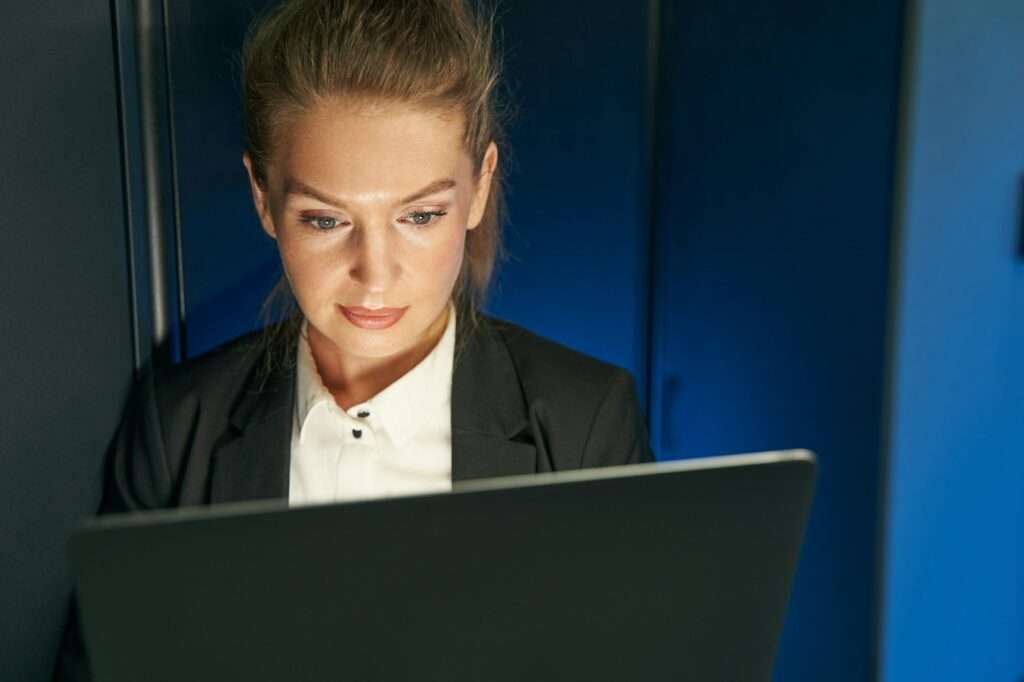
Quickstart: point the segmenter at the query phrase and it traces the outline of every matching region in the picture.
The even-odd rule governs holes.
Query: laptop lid
[[[815,456],[804,450],[603,468],[468,482],[448,493],[291,508],[281,501],[174,510],[95,518],[72,537],[70,544],[86,641],[96,679],[113,682],[179,680],[304,680],[308,679],[489,681],[556,680],[769,680],[812,495]]]

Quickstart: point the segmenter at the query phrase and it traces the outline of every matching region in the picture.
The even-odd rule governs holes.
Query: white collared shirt
[[[304,326],[297,348],[295,419],[292,434],[289,491],[289,504],[319,503],[451,490],[451,390],[455,334],[455,312],[450,307],[447,325],[439,342],[420,363],[374,397],[345,411],[340,408],[322,382],[310,350]]]

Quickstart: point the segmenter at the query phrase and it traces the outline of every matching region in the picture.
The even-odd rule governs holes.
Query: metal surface
[[[643,363],[643,376],[638,378],[638,389],[641,394],[649,433],[656,442],[664,442],[664,435],[656,436],[663,431],[665,421],[654,415],[653,409],[657,402],[654,396],[659,387],[652,377],[657,376],[656,346],[654,342],[659,332],[655,302],[658,268],[656,228],[659,183],[653,181],[657,176],[660,159],[658,153],[659,124],[663,122],[659,112],[661,83],[660,55],[661,49],[661,0],[648,0],[647,8],[648,16],[646,43],[646,115],[645,128],[646,178],[644,184],[648,197],[645,223],[647,227],[643,234],[646,244],[646,263],[643,269],[645,280],[642,290],[643,297],[640,304],[644,312],[644,322],[646,329]]]
[[[152,363],[166,364],[182,356],[181,311],[183,306],[180,269],[180,238],[177,223],[177,182],[173,144],[173,121],[168,85],[170,76],[164,7],[160,0],[112,0],[111,5],[114,29],[125,212],[128,235],[132,289],[133,331],[136,369]]]
[[[753,466],[786,462],[800,462],[816,466],[817,456],[808,450],[790,450],[718,456],[562,471],[456,482],[450,492],[393,496],[386,498],[337,503],[329,505],[313,504],[301,506],[357,505],[413,497],[460,494],[492,490],[499,490],[656,475],[677,472],[687,472]],[[88,530],[123,528],[181,521],[231,517],[290,509],[287,500],[258,500],[256,501],[213,505],[208,507],[189,507],[92,517],[84,521],[82,528]]]
[[[5,503],[0,525],[4,556],[0,562],[0,678],[5,682],[49,680],[71,586],[64,545],[71,527],[97,507],[103,452],[116,426],[122,398],[132,373],[130,298],[122,194],[112,29],[108,0],[36,0],[30,3],[5,3],[0,31],[0,88],[5,94],[0,103],[0,179],[0,303],[6,320],[0,340],[0,410],[0,497]]]
[[[72,551],[80,579],[84,623],[96,673],[107,680],[315,679],[342,659],[352,679],[518,682],[525,679],[768,681],[813,487],[814,467],[807,452],[691,463],[657,463],[471,484],[459,492],[238,514],[161,515],[158,523],[130,519],[120,526],[95,527],[75,536]]]
[[[162,45],[162,28],[160,4],[157,0],[140,0],[137,4],[137,45],[140,116],[141,124],[145,189],[146,223],[149,244],[150,270],[150,299],[153,311],[153,343],[158,345],[166,340],[169,333],[170,315],[167,303],[169,297],[164,236],[167,230],[165,223],[166,201],[163,191],[164,166],[161,145],[161,131],[165,110],[160,106],[164,51]]]

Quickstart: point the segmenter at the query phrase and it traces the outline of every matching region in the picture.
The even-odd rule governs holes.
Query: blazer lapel
[[[452,481],[535,473],[538,467],[538,450],[531,431],[527,407],[513,362],[507,348],[488,319],[481,317],[478,329],[468,329],[468,322],[457,325],[459,340],[452,380]]]
[[[457,326],[458,342],[452,382],[452,481],[535,473],[538,469],[538,445],[535,441],[519,379],[507,348],[490,321],[482,317],[476,330],[468,328],[468,322]],[[264,358],[257,357],[242,395],[230,416],[231,432],[221,446],[212,453],[210,503],[288,498],[291,433],[294,415],[295,385],[294,367],[278,368],[261,387],[255,377]]]
[[[240,399],[231,413],[230,420],[232,432],[224,443],[212,454],[210,498],[212,503],[234,502],[247,500],[288,498],[291,435],[295,392],[294,367],[276,369],[262,386],[255,380],[264,359],[259,356]]]

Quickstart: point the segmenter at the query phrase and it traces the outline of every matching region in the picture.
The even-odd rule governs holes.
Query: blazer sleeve
[[[125,512],[170,506],[172,495],[172,481],[165,455],[153,373],[148,371],[140,376],[133,387],[120,424],[106,456],[102,497],[98,514]],[[55,682],[89,682],[92,678],[80,626],[77,598],[72,593],[68,614],[57,657],[53,678]]]
[[[655,461],[650,445],[645,422],[636,396],[635,383],[631,375],[624,370],[616,370],[594,416],[584,448],[582,468],[649,462]]]
[[[117,434],[108,454],[104,482],[104,491],[98,514],[138,511],[172,506],[173,483],[166,453],[164,436],[159,413],[154,373],[149,371],[142,374],[136,383]]]

